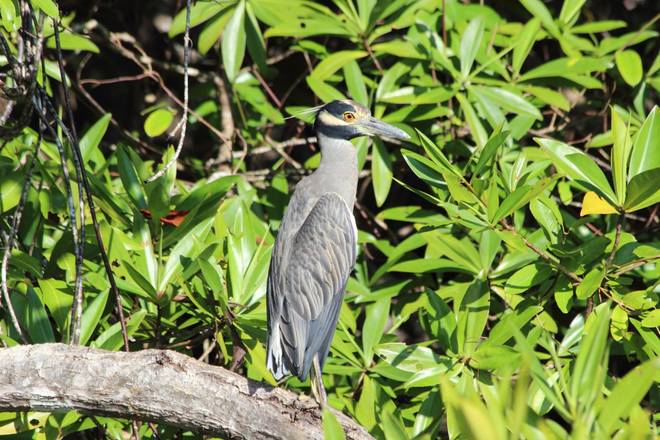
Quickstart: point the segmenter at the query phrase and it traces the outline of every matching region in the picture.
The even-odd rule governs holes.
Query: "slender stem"
[[[83,183],[83,170],[84,165],[81,155],[77,154],[80,151],[73,113],[69,96],[69,92],[66,82],[66,76],[63,64],[59,32],[60,22],[53,20],[58,65],[60,74],[63,97],[69,123],[69,128],[68,130],[70,147],[73,153],[73,160],[76,171],[76,178],[78,189],[78,208],[80,225],[80,229],[78,234],[77,251],[75,254],[75,269],[76,275],[74,295],[74,299],[71,312],[71,323],[69,340],[71,344],[78,345],[80,341],[82,314],[84,294],[83,290],[82,275],[83,253],[85,238],[85,205]],[[62,166],[66,166],[64,162]]]
[[[145,183],[150,183],[163,176],[178,159],[183,147],[186,133],[189,108],[189,75],[188,68],[191,42],[190,37],[190,26],[191,0],[186,0],[186,25],[184,39],[184,50],[183,54],[184,60],[184,91],[183,114],[175,130],[181,129],[179,141],[177,147],[173,156],[165,166],[155,174],[146,180]]]
[[[518,231],[513,227],[502,221],[501,223],[505,229],[518,235],[523,241],[526,246],[538,255],[549,264],[557,269],[577,284],[582,282],[582,278],[577,275],[569,270],[559,262],[557,261],[556,257],[553,256],[540,249],[532,243]]]
[[[613,277],[618,277],[630,271],[642,266],[646,264],[660,259],[660,256],[653,256],[655,257],[644,258],[632,261],[620,267],[617,271],[612,274]]]

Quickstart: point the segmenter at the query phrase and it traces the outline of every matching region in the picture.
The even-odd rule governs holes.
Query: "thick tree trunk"
[[[58,344],[43,344],[18,346],[0,350],[0,411],[34,410],[49,411],[77,410],[82,412],[153,421],[236,439],[322,439],[321,414],[315,401],[290,392],[250,380],[219,367],[214,367],[173,351],[147,350],[136,352],[110,352],[96,349]],[[371,439],[365,430],[349,418],[336,412],[348,439]]]

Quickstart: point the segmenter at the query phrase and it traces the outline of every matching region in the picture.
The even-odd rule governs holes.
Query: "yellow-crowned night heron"
[[[346,284],[356,259],[357,249],[357,231],[354,218],[352,214],[358,180],[357,157],[355,148],[349,140],[358,136],[376,135],[405,140],[410,138],[405,132],[372,117],[368,109],[352,101],[345,100],[329,102],[318,111],[314,127],[321,150],[321,160],[319,168],[298,183],[281,223],[272,255],[268,278],[267,297],[268,319],[268,343],[267,366],[277,380],[288,374],[293,374],[304,381],[313,365],[312,389],[321,405],[325,405],[326,398],[321,379],[321,372],[336,326]]]

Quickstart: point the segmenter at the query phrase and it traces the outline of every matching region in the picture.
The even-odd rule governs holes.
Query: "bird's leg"
[[[322,380],[322,374],[320,365],[318,355],[315,355],[313,359],[312,366],[311,385],[312,391],[317,401],[323,410],[327,404],[327,397],[324,386]]]

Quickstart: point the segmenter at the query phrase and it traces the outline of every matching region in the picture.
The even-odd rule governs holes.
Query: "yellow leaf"
[[[595,193],[590,191],[586,193],[583,200],[582,207],[580,214],[582,216],[593,214],[611,214],[617,212],[615,208],[613,207],[606,201]]]

